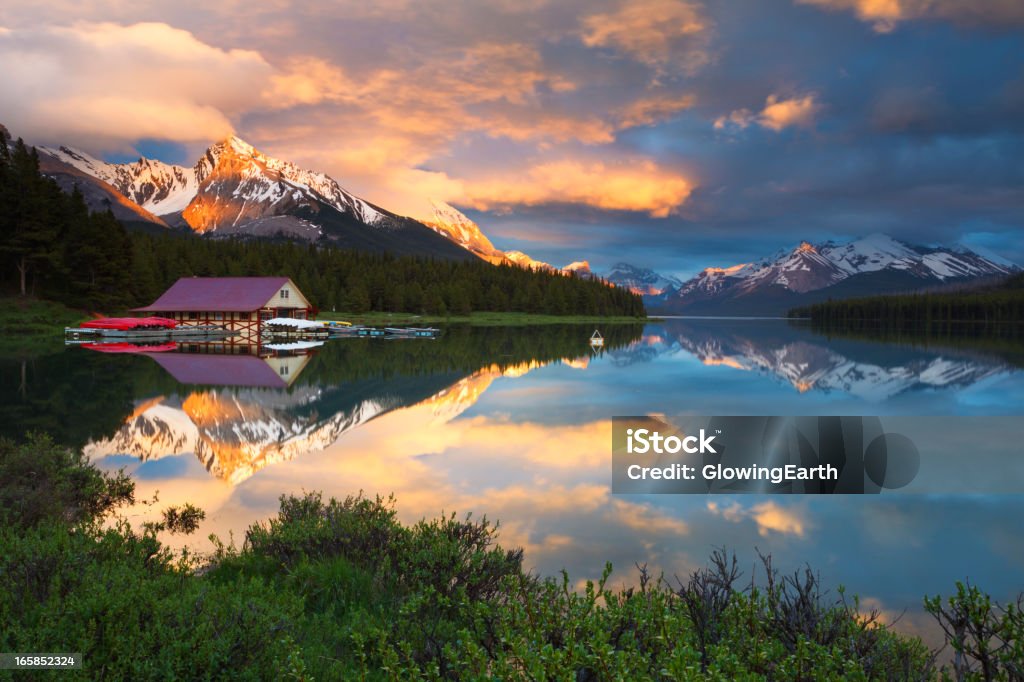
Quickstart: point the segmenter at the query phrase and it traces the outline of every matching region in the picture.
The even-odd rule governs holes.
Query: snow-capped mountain
[[[874,234],[846,243],[825,242],[817,245],[806,242],[756,263],[743,263],[725,268],[707,268],[654,306],[665,312],[756,314],[771,315],[784,314],[789,308],[826,299],[914,290],[945,283],[1009,274],[1021,269],[1014,264],[984,256],[964,247],[930,247],[910,245],[883,234]]]
[[[236,136],[210,146],[194,166],[188,168],[143,158],[128,164],[108,164],[72,147],[40,148],[41,158],[113,188],[122,198],[161,225],[183,223],[196,232],[215,236],[258,237],[286,237],[331,243],[348,248],[458,259],[470,257],[465,249],[417,221],[387,211],[345,190],[331,177],[264,154]]]
[[[430,214],[420,220],[430,228],[471,252],[492,263],[497,264],[509,261],[505,253],[496,248],[481,230],[477,224],[458,210],[445,202],[431,199],[429,203],[430,207]]]
[[[647,296],[659,296],[678,289],[682,286],[682,282],[674,277],[662,275],[648,268],[640,268],[620,261],[603,277],[609,282],[617,286],[629,289],[635,293]]]
[[[141,158],[132,163],[116,164],[101,161],[82,151],[68,146],[61,146],[57,148],[40,148],[41,151],[113,186],[127,198],[157,216],[172,214],[184,210],[197,193],[200,182],[195,169],[166,163],[156,160]]]
[[[386,212],[346,191],[334,180],[325,174],[303,169],[289,162],[267,156],[236,136],[210,146],[193,167],[189,168],[145,158],[126,164],[106,163],[72,147],[40,148],[45,152],[115,187],[125,196],[156,215],[163,216],[185,211],[200,197],[200,204],[219,204],[220,210],[212,213],[220,219],[211,221],[209,212],[195,206],[196,222],[189,225],[201,232],[219,227],[222,222],[237,223],[240,216],[259,214],[259,207],[274,206],[283,202],[323,202],[343,213],[350,213],[366,224],[375,224],[387,216]],[[248,210],[236,211],[223,209],[228,204],[251,204]]]
[[[413,218],[401,216],[354,195],[325,173],[304,169],[291,162],[269,156],[235,135],[210,146],[191,168],[142,157],[131,163],[107,163],[71,146],[39,147],[41,161],[68,192],[76,186],[85,193],[91,209],[111,209],[122,219],[191,228],[194,232],[215,236],[268,237],[282,236],[304,240],[335,242],[344,247],[465,259],[465,253],[451,248],[451,244],[494,264],[514,263],[537,269],[557,269],[519,252],[507,254],[495,247],[479,226],[449,203],[429,199],[426,209]],[[423,226],[444,239],[424,237]],[[379,228],[372,233],[359,227]]]
[[[418,217],[422,223],[473,253],[493,264],[511,264],[530,269],[555,272],[560,270],[549,263],[537,260],[518,250],[504,251],[497,249],[476,223],[450,204],[434,199],[430,199],[428,214]],[[575,273],[581,276],[592,276],[588,261],[578,261],[560,269],[564,274]]]
[[[167,223],[159,217],[128,198],[113,185],[80,169],[76,166],[44,152],[39,154],[39,168],[41,173],[55,181],[63,191],[70,193],[77,189],[81,194],[88,208],[92,211],[111,211],[116,218],[127,223],[143,224],[148,223],[160,229],[167,229]]]
[[[183,217],[197,231],[213,230],[255,218],[289,213],[298,208],[317,210],[318,204],[324,204],[369,226],[392,226],[398,217],[344,190],[336,181],[326,174],[303,169],[290,162],[267,156],[239,138],[232,135],[226,140],[210,147],[192,170],[198,181],[196,194],[184,210]]]
[[[577,261],[569,264],[562,268],[563,273],[574,273],[579,276],[584,277],[590,277],[594,276],[588,261],[584,260],[582,261]]]
[[[554,266],[547,262],[536,260],[521,251],[515,250],[504,252],[505,257],[514,264],[524,268],[528,268],[534,270],[543,270],[553,272],[557,270]]]

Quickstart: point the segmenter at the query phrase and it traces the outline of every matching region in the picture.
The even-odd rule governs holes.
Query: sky
[[[675,0],[384,0],[376,2],[291,3],[285,0],[144,2],[120,0],[7,1],[0,8],[0,123],[34,144],[69,144],[114,161],[143,155],[190,165],[211,142],[235,133],[265,152],[332,175],[346,188],[395,212],[422,217],[430,199],[448,201],[473,218],[500,249],[517,249],[559,265],[586,258],[598,272],[621,260],[678,276],[758,258],[802,240],[847,239],[879,231],[921,244],[963,242],[1024,264],[1024,6],[1017,0]]]

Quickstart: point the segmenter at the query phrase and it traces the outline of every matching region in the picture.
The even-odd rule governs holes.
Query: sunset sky
[[[517,1],[399,0],[318,3],[83,0],[50,3],[12,0],[0,7],[0,122],[35,144],[70,144],[111,160],[130,160],[141,154],[190,165],[209,143],[234,132],[267,153],[331,174],[346,188],[396,212],[418,215],[430,197],[447,201],[474,218],[500,249],[517,249],[559,265],[587,257],[599,271],[621,260],[681,275],[766,255],[787,244],[884,232],[918,243],[962,241],[1024,263],[1024,3],[1019,0],[665,0]]]

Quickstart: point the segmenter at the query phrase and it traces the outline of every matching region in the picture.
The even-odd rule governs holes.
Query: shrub
[[[0,443],[0,509],[8,521],[0,531],[0,650],[82,651],[88,677],[98,679],[331,679],[452,680],[506,679],[611,680],[806,680],[933,679],[938,675],[964,680],[1021,680],[1022,600],[1002,607],[972,585],[959,585],[956,596],[925,600],[955,652],[952,668],[935,672],[932,653],[917,639],[896,633],[839,589],[833,596],[809,567],[784,576],[775,571],[770,556],[762,556],[763,573],[744,581],[735,556],[722,549],[712,553],[710,565],[672,583],[640,566],[637,587],[609,589],[612,567],[577,591],[567,574],[541,579],[522,570],[522,551],[497,546],[497,524],[451,514],[405,527],[397,521],[392,498],[355,496],[325,502],[319,493],[282,497],[278,516],[249,528],[242,550],[216,541],[216,552],[204,561],[165,548],[158,533],[193,531],[204,513],[190,504],[165,510],[162,520],[135,530],[124,520],[100,523],[119,504],[132,499],[132,483],[122,475],[106,476],[77,456],[38,436],[22,446]],[[32,491],[36,478],[50,498]]]

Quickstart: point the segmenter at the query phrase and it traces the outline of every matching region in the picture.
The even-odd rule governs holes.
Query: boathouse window
[[[289,297],[289,291],[286,289],[282,289],[280,293],[280,297],[283,299],[288,299]]]
[[[188,319],[191,320],[196,320],[198,316],[199,315],[195,312],[189,312],[188,315]]]
[[[217,320],[222,320],[223,318],[223,313],[219,312],[215,312],[217,313],[214,313],[214,319]]]

